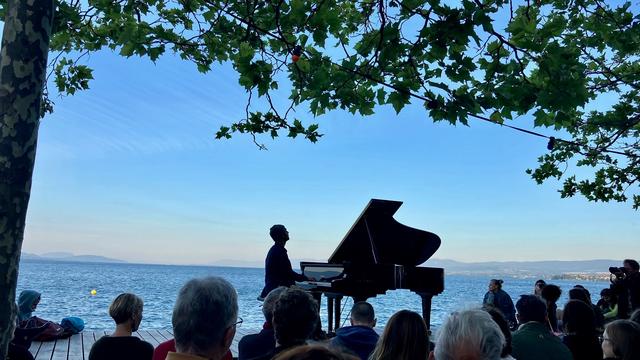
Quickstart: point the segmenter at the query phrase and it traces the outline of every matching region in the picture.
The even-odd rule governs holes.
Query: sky
[[[269,149],[259,150],[248,135],[236,135],[232,140],[214,140],[217,129],[243,117],[246,95],[230,66],[223,64],[204,76],[193,65],[167,55],[155,64],[140,58],[125,59],[106,51],[91,55],[87,62],[95,71],[90,90],[55,100],[55,112],[42,121],[23,251],[38,254],[60,251],[107,256],[132,262],[171,264],[211,264],[224,260],[261,261],[272,244],[267,231],[276,222],[287,226],[292,237],[287,246],[291,258],[326,261],[371,198],[404,201],[395,218],[405,225],[439,234],[443,244],[433,257],[463,261],[620,259],[640,254],[640,216],[629,204],[593,203],[580,198],[560,199],[555,182],[537,185],[524,171],[537,165],[536,158],[546,152],[546,140],[490,124],[471,120],[469,127],[432,123],[420,104],[411,105],[397,116],[391,107],[377,107],[375,115],[363,118],[339,110],[315,119],[302,107],[295,114],[305,122],[318,122],[324,135],[316,145],[301,138],[260,139]],[[532,128],[531,119],[516,119],[515,125]]]

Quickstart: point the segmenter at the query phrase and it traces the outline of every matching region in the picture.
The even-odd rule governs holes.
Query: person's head
[[[497,279],[491,279],[488,287],[489,291],[495,292],[501,289],[502,288],[503,280]]]
[[[277,225],[273,225],[270,229],[270,235],[273,240],[273,241],[278,242],[284,242],[283,243],[289,240],[289,234],[285,226],[280,224],[275,224]]]
[[[287,347],[304,343],[311,338],[319,320],[318,307],[317,303],[310,294],[300,289],[294,288],[288,288],[282,292],[275,304],[273,315],[273,326],[275,333],[275,337],[279,345]]]
[[[24,290],[19,294],[18,299],[18,320],[23,321],[28,319],[32,316],[32,312],[36,309],[42,295],[38,292],[33,290]]]
[[[512,334],[508,323],[501,311],[495,307],[491,306],[486,306],[482,309],[488,312],[492,319],[499,327],[505,339],[505,343],[501,353],[501,357],[505,357],[511,354],[512,350]]]
[[[635,360],[640,359],[640,325],[630,320],[616,320],[607,325],[603,334],[602,350],[605,358],[614,358],[622,360]]]
[[[41,298],[41,294],[34,290],[24,290],[19,294],[18,301],[18,306],[20,311],[26,311],[30,312],[34,311],[39,303]]]
[[[534,287],[534,294],[538,296],[541,296],[542,289],[546,286],[546,282],[542,279],[540,279],[536,281]]]
[[[454,360],[458,359],[473,360],[499,360],[505,345],[505,338],[498,325],[486,311],[475,309],[473,310],[467,310],[451,314],[440,329],[434,352],[434,358],[437,360]]]
[[[626,270],[631,273],[639,272],[640,270],[640,265],[636,260],[630,259],[626,259],[623,261],[623,265]]]
[[[284,351],[280,353],[273,358],[275,360],[359,360],[358,357],[338,352],[336,349],[330,349],[321,345],[300,345]]]
[[[132,331],[136,331],[138,328],[142,320],[143,302],[141,298],[131,293],[122,293],[114,299],[109,308],[109,314],[114,320],[117,325],[121,325],[125,324],[130,325]]]
[[[414,312],[406,310],[402,310],[395,313],[388,321],[370,357],[371,360],[403,360],[426,359],[428,355],[428,331],[424,321],[420,315]]]
[[[364,326],[372,328],[375,327],[377,321],[375,317],[375,313],[372,305],[365,301],[361,301],[354,304],[351,311],[350,321],[352,326]]]
[[[273,319],[273,312],[276,303],[281,294],[288,288],[284,286],[281,286],[271,290],[265,298],[263,303],[262,310],[266,322],[271,324]]]
[[[631,315],[629,319],[630,320],[635,322],[639,324],[640,326],[640,309],[636,309]]]
[[[543,323],[547,323],[547,309],[546,305],[543,300],[538,297],[534,295],[521,295],[520,299],[516,302],[517,318],[519,323],[522,324],[533,321]]]
[[[560,288],[556,285],[552,284],[547,284],[543,289],[541,293],[541,297],[547,301],[547,303],[552,304],[557,302],[560,297],[562,292]]]
[[[570,300],[565,306],[563,312],[563,324],[565,332],[570,334],[594,336],[596,332],[595,321],[595,315],[592,307],[585,302],[580,300]]]
[[[222,358],[228,350],[235,334],[235,328],[238,316],[238,305],[236,291],[230,283],[219,277],[206,277],[188,281],[180,291],[174,307],[172,319],[176,348],[179,353],[187,353],[216,360]]]
[[[575,287],[569,290],[569,299],[572,300],[577,300],[582,301],[588,304],[591,304],[589,297],[584,289]]]

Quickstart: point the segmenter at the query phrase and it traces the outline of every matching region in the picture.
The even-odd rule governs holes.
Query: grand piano
[[[442,243],[437,235],[427,231],[411,228],[396,221],[393,216],[403,203],[399,201],[372,199],[368,204],[337,247],[326,263],[314,262],[301,262],[300,266],[304,275],[313,280],[296,283],[301,287],[311,291],[319,301],[323,293],[327,297],[328,331],[332,332],[340,326],[340,304],[344,296],[353,297],[354,302],[362,301],[394,289],[408,289],[418,294],[422,300],[422,314],[428,328],[430,325],[431,298],[444,290],[444,270],[440,268],[418,267],[433,255]]]

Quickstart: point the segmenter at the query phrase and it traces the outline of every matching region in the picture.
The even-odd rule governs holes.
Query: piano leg
[[[327,304],[328,324],[328,333],[330,333],[334,332],[333,325],[333,316],[334,298],[331,296],[327,295]]]
[[[340,322],[341,312],[341,302],[343,295],[326,293],[327,301],[328,328],[328,333],[332,333],[336,330],[341,326]]]
[[[337,330],[341,325],[340,320],[341,322],[341,301],[343,297],[341,296],[337,296],[336,295],[334,304],[335,308],[334,314],[335,318],[335,330]]]
[[[422,315],[426,325],[429,333],[431,332],[430,329],[430,315],[431,311],[432,299],[433,295],[430,293],[418,293],[420,296],[422,300]]]

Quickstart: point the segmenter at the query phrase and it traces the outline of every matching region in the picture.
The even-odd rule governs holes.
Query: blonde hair
[[[128,293],[124,293],[119,295],[114,299],[109,308],[109,314],[117,324],[122,324],[136,316],[142,315],[143,303],[142,299],[134,294]]]

